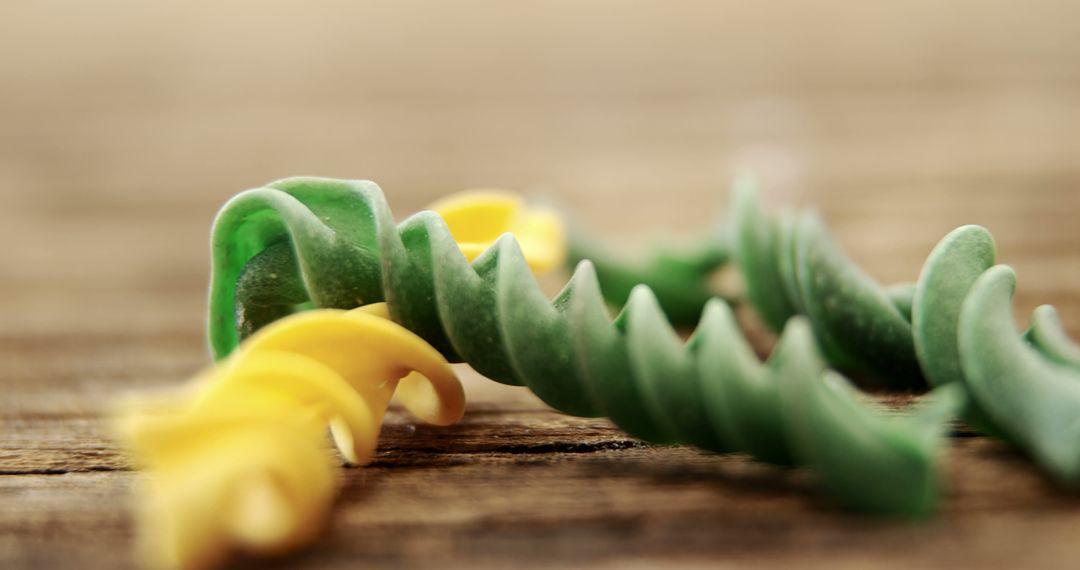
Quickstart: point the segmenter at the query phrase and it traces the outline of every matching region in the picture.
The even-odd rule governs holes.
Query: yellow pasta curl
[[[138,497],[143,554],[155,567],[196,568],[214,565],[233,547],[257,554],[275,554],[311,540],[322,524],[334,497],[334,474],[324,448],[327,425],[346,462],[363,465],[373,458],[383,416],[395,391],[401,403],[422,421],[444,426],[458,421],[464,410],[463,388],[443,356],[415,334],[385,318],[385,306],[379,304],[352,310],[314,310],[280,320],[252,336],[227,360],[205,372],[180,393],[132,401],[120,412],[119,431],[138,464],[150,471]]]
[[[513,233],[532,271],[540,273],[562,266],[565,260],[567,247],[563,220],[559,213],[552,209],[534,205],[526,205],[520,195],[507,191],[491,189],[475,189],[453,194],[435,202],[427,208],[443,217],[452,236],[467,259],[472,261],[491,246],[503,233]]]

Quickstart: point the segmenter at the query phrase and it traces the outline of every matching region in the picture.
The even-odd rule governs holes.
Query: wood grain
[[[102,412],[121,391],[181,383],[208,362],[203,337],[209,225],[216,208],[233,193],[283,176],[307,174],[374,179],[402,216],[447,192],[473,186],[508,186],[548,198],[611,239],[633,247],[656,233],[691,234],[723,213],[728,179],[739,169],[756,169],[770,204],[816,206],[850,255],[883,283],[913,280],[934,242],[958,224],[981,223],[995,233],[1002,259],[1019,270],[1019,318],[1041,303],[1057,304],[1071,333],[1080,336],[1080,134],[1080,4],[1045,0],[878,3],[621,2],[459,3],[328,2],[316,4],[199,1],[147,3],[104,0],[97,2],[8,2],[0,15],[0,294],[0,568],[131,568],[132,529],[126,502],[134,475],[109,439]],[[628,438],[603,421],[561,417],[521,390],[497,386],[466,371],[471,402],[465,422],[447,430],[415,425],[401,412],[390,416],[376,464],[364,470],[343,470],[341,503],[320,542],[276,567],[654,567],[1075,567],[1080,500],[1051,486],[1021,456],[998,443],[958,431],[948,455],[949,493],[939,516],[919,524],[872,520],[841,513],[816,494],[804,475],[683,448],[653,447]]]

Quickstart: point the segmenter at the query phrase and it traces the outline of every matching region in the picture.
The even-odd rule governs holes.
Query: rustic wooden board
[[[870,274],[888,283],[914,279],[929,248],[947,231],[965,222],[986,224],[1019,274],[1018,316],[1044,302],[1058,305],[1070,331],[1080,335],[1080,41],[1080,5],[1074,2],[906,2],[892,7],[835,0],[778,7],[773,3],[623,2],[427,3],[420,9],[393,3],[328,2],[318,7],[254,2],[134,3],[106,0],[90,3],[7,3],[0,16],[0,313],[0,568],[130,568],[132,531],[126,500],[134,475],[110,441],[101,414],[118,392],[180,383],[208,361],[202,334],[207,270],[206,233],[216,207],[235,192],[282,176],[308,174],[375,179],[402,215],[444,193],[475,185],[512,187],[548,197],[613,240],[641,245],[652,231],[689,234],[723,211],[727,181],[738,168],[756,168],[771,204],[818,206],[841,243]],[[466,371],[471,404],[463,424],[445,430],[413,425],[402,413],[391,414],[375,465],[342,472],[341,503],[320,542],[276,567],[653,567],[868,567],[1073,567],[1080,554],[1080,497],[1054,489],[1024,458],[1000,444],[959,430],[947,457],[949,493],[939,516],[923,523],[871,520],[837,511],[815,493],[805,475],[681,448],[658,448],[629,439],[604,421],[561,417],[519,389],[499,387]]]

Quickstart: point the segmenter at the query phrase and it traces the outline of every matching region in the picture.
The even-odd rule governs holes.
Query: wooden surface
[[[1080,5],[1074,2],[1005,2],[805,3],[667,2],[421,3],[125,2],[6,2],[0,10],[0,379],[0,568],[128,568],[132,530],[126,502],[133,475],[106,435],[100,413],[119,391],[180,383],[208,361],[203,336],[208,227],[217,206],[239,190],[292,174],[371,178],[382,185],[396,211],[405,215],[443,193],[480,185],[520,189],[552,199],[612,239],[639,245],[652,232],[689,233],[722,212],[729,176],[741,168],[756,168],[772,204],[816,204],[851,255],[885,283],[913,279],[932,244],[956,225],[981,222],[995,233],[1003,260],[1019,270],[1018,315],[1041,303],[1057,304],[1072,334],[1080,331]],[[555,415],[522,391],[499,387],[468,373],[470,404],[465,422],[449,430],[417,426],[399,413],[390,417],[375,466],[342,472],[343,496],[323,540],[279,567],[654,567],[1002,567],[1073,567],[1080,554],[1080,498],[1053,489],[1019,454],[977,436],[955,438],[947,459],[949,492],[939,517],[922,524],[869,520],[840,513],[815,494],[803,475],[681,448],[656,448],[631,440],[604,422]]]

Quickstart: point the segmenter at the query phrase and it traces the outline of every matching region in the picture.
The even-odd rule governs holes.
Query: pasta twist
[[[1080,347],[1066,335],[1055,309],[1048,305],[1039,306],[1032,315],[1029,330],[1022,335],[1016,331],[1010,302],[1016,285],[1016,275],[1009,266],[995,265],[996,251],[994,240],[986,228],[965,225],[949,234],[937,245],[923,268],[914,296],[913,319],[916,346],[929,382],[935,386],[962,385],[969,391],[972,402],[967,421],[1026,450],[1053,479],[1068,487],[1080,486],[1080,372]]]
[[[139,499],[143,549],[152,565],[174,568],[198,568],[215,564],[234,546],[260,555],[282,552],[314,538],[332,503],[335,478],[324,449],[327,425],[343,457],[352,464],[364,464],[372,459],[383,416],[395,389],[404,406],[423,421],[444,426],[459,420],[464,408],[463,390],[448,363],[419,337],[379,315],[379,306],[348,311],[320,309],[280,320],[249,338],[228,360],[205,372],[180,394],[131,401],[120,414],[119,432],[139,464],[154,473],[144,483]]]
[[[430,342],[453,360],[464,360],[485,376],[507,384],[525,385],[556,410],[579,416],[607,416],[630,434],[659,443],[685,442],[718,452],[744,451],[770,463],[811,466],[840,503],[859,510],[920,515],[933,507],[937,493],[936,462],[946,422],[963,402],[962,391],[950,386],[935,392],[917,412],[902,418],[885,417],[863,401],[839,374],[825,370],[806,319],[791,318],[774,356],[763,366],[746,344],[722,300],[709,301],[696,334],[683,345],[648,287],[635,287],[624,310],[613,323],[608,317],[592,263],[583,261],[563,291],[551,302],[540,290],[515,239],[505,234],[470,263],[453,239],[454,230],[436,212],[420,212],[396,226],[380,191],[373,183],[312,179],[290,179],[239,195],[223,208],[214,229],[215,263],[212,285],[211,346],[220,357],[230,352],[240,335],[277,316],[306,306],[348,306],[386,300],[389,316]]]

